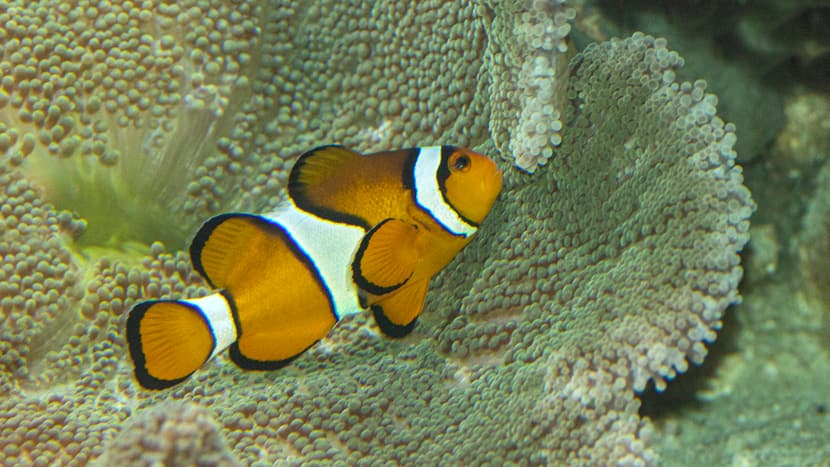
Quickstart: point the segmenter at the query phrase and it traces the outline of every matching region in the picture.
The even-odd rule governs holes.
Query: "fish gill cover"
[[[716,97],[705,92],[705,82],[677,83],[673,75],[683,61],[663,40],[641,34],[592,45],[575,56],[565,40],[578,10],[559,1],[483,2],[259,2],[241,1],[49,2],[7,2],[0,11],[3,44],[0,98],[0,191],[0,316],[0,452],[5,463],[151,462],[166,459],[244,464],[312,461],[497,464],[604,463],[610,461],[654,464],[650,422],[639,416],[637,395],[651,380],[659,387],[705,356],[727,306],[741,299],[735,289],[742,272],[737,253],[748,240],[748,218],[754,207],[733,154],[734,127],[716,116]],[[140,391],[132,379],[122,332],[126,310],[139,299],[201,295],[208,291],[182,251],[189,234],[208,215],[230,209],[262,210],[278,204],[293,157],[306,148],[334,140],[362,151],[451,142],[502,155],[506,189],[478,238],[434,283],[424,316],[413,336],[399,342],[380,338],[367,313],[340,323],[328,338],[281,372],[241,372],[221,357],[181,386],[160,394]]]

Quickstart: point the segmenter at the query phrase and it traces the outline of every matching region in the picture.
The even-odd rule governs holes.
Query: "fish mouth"
[[[486,177],[481,180],[480,187],[481,192],[485,199],[492,205],[501,192],[503,184],[502,171],[499,169],[493,172],[491,176]]]
[[[495,188],[497,195],[501,191],[503,183],[503,171],[497,167],[496,171],[493,175],[492,179],[490,183]]]

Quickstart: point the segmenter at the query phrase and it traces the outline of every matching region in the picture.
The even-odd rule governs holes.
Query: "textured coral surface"
[[[157,462],[270,464],[315,462],[437,464],[655,463],[651,425],[638,414],[637,392],[652,382],[659,388],[704,357],[727,305],[738,300],[739,251],[747,240],[753,204],[734,159],[735,128],[716,116],[716,99],[701,81],[680,84],[674,77],[684,60],[662,40],[639,34],[590,46],[576,56],[566,40],[577,11],[559,1],[481,2],[250,2],[246,1],[132,2],[42,2],[9,2],[0,8],[3,39],[0,91],[0,192],[0,317],[0,456],[7,465]],[[132,379],[123,341],[124,312],[140,298],[199,296],[207,291],[182,250],[189,235],[207,215],[229,209],[264,209],[279,202],[292,156],[313,145],[335,141],[363,150],[451,142],[499,156],[506,171],[506,189],[478,238],[434,283],[423,318],[412,337],[395,341],[380,337],[366,314],[347,319],[292,366],[276,372],[242,372],[220,357],[182,385],[162,393],[140,391]]]
[[[676,465],[826,465],[830,456],[828,413],[830,398],[830,228],[830,94],[801,90],[787,99],[788,123],[763,161],[746,171],[746,180],[758,202],[748,254],[746,277],[742,287],[746,300],[727,316],[724,330],[703,367],[677,379],[662,396],[646,398],[645,411],[657,422],[656,451]]]

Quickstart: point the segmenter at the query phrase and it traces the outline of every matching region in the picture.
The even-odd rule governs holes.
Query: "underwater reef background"
[[[631,463],[637,465],[816,464],[830,460],[830,112],[830,40],[826,27],[830,6],[824,1],[705,1],[658,2],[606,0],[432,1],[39,1],[3,1],[0,12],[0,456],[1,465],[303,464],[314,463],[519,465]],[[367,314],[346,319],[291,366],[275,372],[243,372],[222,356],[170,391],[144,392],[133,381],[122,335],[126,311],[139,299],[205,295],[207,285],[190,269],[186,243],[205,218],[227,210],[265,211],[279,204],[292,162],[304,150],[335,141],[363,151],[442,143],[465,145],[498,157],[505,172],[505,189],[478,237],[434,282],[414,334],[400,341],[382,338]]]

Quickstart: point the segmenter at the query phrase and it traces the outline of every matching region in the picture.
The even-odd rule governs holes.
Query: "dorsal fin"
[[[321,187],[327,187],[336,177],[337,173],[361,156],[360,154],[340,145],[328,145],[315,148],[301,155],[295,163],[290,173],[288,189],[292,198],[313,196],[315,190]]]
[[[366,161],[362,161],[360,154],[342,146],[335,145],[317,147],[305,153],[296,161],[289,177],[288,192],[296,206],[319,217],[337,222],[359,226],[368,230],[370,226],[366,219],[360,214],[363,208],[361,200],[353,198],[354,187],[361,185],[363,167]]]

